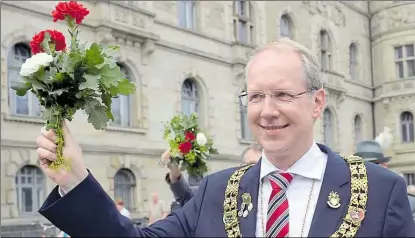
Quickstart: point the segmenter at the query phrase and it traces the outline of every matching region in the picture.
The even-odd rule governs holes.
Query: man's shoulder
[[[218,171],[207,176],[208,180],[209,180],[209,184],[226,184],[231,175],[237,170],[243,167],[244,166],[236,166],[238,167],[233,167]]]
[[[404,184],[404,178],[403,178],[396,173],[388,169],[384,168],[379,165],[369,162],[365,162],[369,184],[369,188],[371,183],[372,184],[381,184],[381,187],[383,187],[382,191],[388,191],[384,188],[393,187],[394,187],[397,182],[401,180]]]

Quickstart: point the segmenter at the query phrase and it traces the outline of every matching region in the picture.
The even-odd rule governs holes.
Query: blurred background
[[[104,131],[95,131],[81,112],[69,126],[83,149],[87,166],[111,197],[122,199],[136,225],[145,225],[151,194],[155,192],[167,203],[174,199],[164,179],[167,170],[157,165],[161,155],[167,145],[162,138],[163,124],[176,114],[197,112],[203,129],[213,137],[220,154],[209,160],[209,173],[240,164],[240,154],[253,140],[246,122],[246,110],[240,103],[237,96],[244,88],[244,67],[251,52],[256,46],[265,44],[279,37],[289,37],[308,47],[320,60],[324,85],[328,95],[327,108],[315,127],[315,137],[318,142],[326,144],[342,155],[352,154],[357,141],[373,139],[387,127],[393,137],[391,146],[385,153],[393,158],[389,167],[404,174],[408,185],[414,184],[415,170],[414,116],[415,110],[415,1],[255,1],[232,1],[79,1],[92,12],[82,22],[80,37],[84,41],[121,46],[117,61],[128,79],[136,83],[138,89],[134,95],[115,99],[112,106],[116,120]],[[62,22],[54,23],[50,14],[58,1],[1,1],[1,223],[2,236],[56,236],[41,227],[49,224],[36,212],[54,186],[38,167],[35,141],[42,126],[38,101],[33,95],[18,97],[10,87],[11,82],[18,79],[21,65],[31,55],[29,43],[34,34],[44,29],[58,29],[68,37],[66,25]]]

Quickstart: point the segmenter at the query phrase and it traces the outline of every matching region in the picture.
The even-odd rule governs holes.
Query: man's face
[[[288,98],[283,95],[289,94],[293,95],[310,90],[306,86],[303,68],[300,55],[287,46],[283,45],[279,49],[275,50],[274,49],[263,51],[253,58],[249,66],[247,78],[248,108],[248,119],[253,134],[257,140],[264,148],[268,152],[277,154],[283,152],[295,150],[298,144],[312,140],[313,136],[313,125],[315,120],[320,116],[325,104],[325,94],[323,89],[301,95],[290,100],[280,100]],[[254,97],[259,93],[269,94],[259,102],[253,103]],[[270,94],[279,95],[279,98],[269,96]]]
[[[243,159],[243,163],[246,164],[254,164],[260,159],[261,155],[261,151],[256,150],[251,148],[245,154]]]
[[[152,195],[152,199],[153,203],[157,203],[158,201],[158,194],[153,193]]]

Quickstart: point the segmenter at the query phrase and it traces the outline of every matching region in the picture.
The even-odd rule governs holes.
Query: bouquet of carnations
[[[57,159],[48,166],[53,169],[70,169],[70,158],[63,158],[62,153],[64,142],[62,127],[63,120],[72,120],[75,113],[79,110],[83,110],[88,116],[88,121],[98,130],[105,129],[109,120],[114,120],[111,110],[112,98],[122,95],[129,95],[135,91],[135,84],[131,83],[123,74],[112,56],[119,47],[112,46],[104,47],[94,42],[88,47],[78,39],[79,30],[78,26],[90,11],[75,1],[58,3],[52,12],[53,22],[60,20],[67,22],[70,38],[70,47],[66,46],[65,36],[57,30],[44,30],[35,35],[30,44],[33,56],[25,61],[20,72],[21,80],[11,85],[17,95],[23,96],[29,91],[35,95],[43,108],[43,118],[46,122],[47,129],[53,129],[57,136]]]
[[[208,170],[206,162],[207,158],[213,155],[218,154],[217,150],[213,147],[213,140],[204,134],[199,127],[197,114],[194,113],[189,116],[181,114],[173,117],[169,122],[165,124],[164,134],[164,138],[168,143],[170,147],[170,155],[173,161],[179,165],[182,171],[187,169],[188,175],[200,177]]]

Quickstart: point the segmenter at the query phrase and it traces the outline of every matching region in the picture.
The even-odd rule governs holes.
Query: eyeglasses
[[[302,95],[318,89],[314,87],[306,91],[300,93],[296,93],[291,91],[274,91],[270,94],[266,94],[262,92],[258,91],[254,91],[248,92],[243,91],[239,96],[241,103],[243,106],[247,106],[249,103],[256,104],[262,103],[264,100],[266,95],[269,95],[276,102],[280,101],[283,102],[290,102],[294,100]]]

